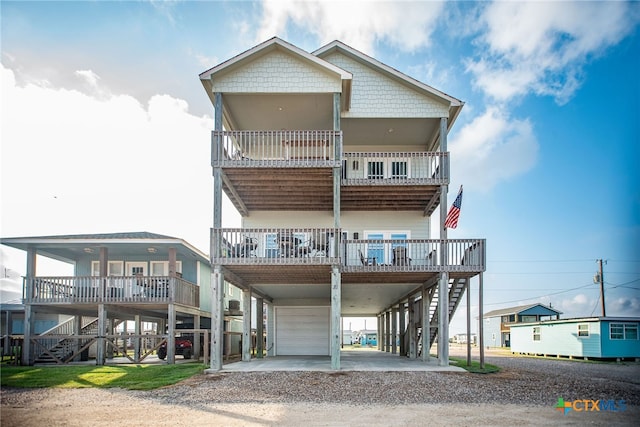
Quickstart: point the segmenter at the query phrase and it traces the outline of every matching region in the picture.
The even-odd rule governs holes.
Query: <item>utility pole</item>
[[[598,260],[599,266],[599,278],[600,288],[601,298],[602,316],[606,318],[605,301],[604,287],[603,268],[603,261],[604,260],[600,259]]]

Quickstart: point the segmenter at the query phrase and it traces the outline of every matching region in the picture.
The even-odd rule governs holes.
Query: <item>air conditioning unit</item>
[[[229,310],[232,311],[236,311],[240,310],[240,301],[238,300],[229,300]]]

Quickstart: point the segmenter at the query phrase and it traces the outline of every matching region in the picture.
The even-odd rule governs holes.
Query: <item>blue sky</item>
[[[213,112],[197,74],[276,35],[309,52],[337,39],[466,103],[448,139],[452,160],[451,202],[462,183],[465,189],[459,227],[448,232],[451,238],[487,237],[488,264],[484,279],[485,311],[533,302],[551,303],[569,317],[599,315],[599,289],[592,281],[599,258],[605,259],[607,315],[640,315],[640,78],[640,3],[619,2],[334,2],[0,2],[2,63],[1,204],[0,233],[2,237],[143,230],[182,237],[207,253],[212,206],[209,144]],[[17,274],[24,274],[24,255],[2,247],[2,264]],[[452,334],[464,329],[464,304],[454,319]],[[472,313],[477,313],[477,281],[473,281]],[[226,225],[237,225],[237,217],[225,214]],[[17,282],[3,279],[3,289]],[[41,268],[58,269],[43,262]],[[190,221],[179,220],[187,212]]]

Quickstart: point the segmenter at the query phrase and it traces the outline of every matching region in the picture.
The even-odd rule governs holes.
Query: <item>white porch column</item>
[[[400,355],[405,356],[407,355],[407,350],[405,345],[406,323],[406,311],[405,304],[403,301],[399,306],[399,335],[400,339],[399,348]]]
[[[440,366],[448,366],[449,348],[449,335],[448,331],[449,327],[449,302],[448,287],[449,277],[448,272],[442,271],[440,277],[438,287],[438,357]],[[448,185],[444,184],[441,186],[440,205],[440,237],[443,242],[441,249],[441,267],[444,269],[448,268],[448,247],[446,242],[447,238],[447,229],[444,224],[446,219],[448,206],[447,201]],[[440,119],[440,152],[446,152],[448,148],[447,145],[448,120],[445,116]]]
[[[200,331],[193,331],[193,349],[194,353],[193,354],[196,361],[202,356],[202,344],[201,340]],[[194,329],[199,330],[201,325],[201,315],[193,315],[193,323]]]
[[[391,343],[391,353],[396,355],[398,351],[397,348],[398,326],[398,307],[393,307],[391,313],[391,338],[392,342]]]
[[[37,253],[35,248],[30,247],[27,249],[26,264],[26,278],[24,279],[25,295],[26,300],[25,305],[24,330],[24,336],[22,352],[22,359],[21,363],[26,366],[32,364],[31,355],[31,340],[33,332],[35,320],[35,314],[32,309],[31,301],[34,296],[33,293],[34,280],[36,276],[36,259]]]
[[[140,362],[141,352],[141,340],[142,340],[141,336],[142,332],[141,323],[141,316],[137,313],[134,317],[134,333],[135,337],[134,342],[134,360],[136,363]]]
[[[385,313],[385,352],[390,352],[391,350],[390,346],[391,334],[391,313],[388,309]]]
[[[96,346],[97,355],[96,358],[96,365],[101,366],[105,364],[105,345],[106,347],[105,339],[107,324],[106,310],[104,304],[98,304],[98,336]]]
[[[421,317],[422,325],[422,361],[426,362],[430,362],[430,333],[431,335],[430,326],[429,309],[431,302],[429,299],[429,293],[425,285],[421,290],[422,304],[422,313]]]
[[[409,358],[414,360],[417,356],[417,340],[415,322],[415,297],[411,296],[408,300],[408,322],[409,344]]]
[[[243,306],[243,324],[242,347],[242,361],[251,361],[251,315],[252,295],[251,289],[245,289],[242,294]]]
[[[264,298],[260,297],[256,299],[256,358],[262,359],[264,355]]]
[[[339,266],[335,265],[332,267],[331,286],[331,305],[330,318],[331,338],[330,342],[331,362],[331,368],[334,370],[340,370],[340,350],[342,338],[342,332],[340,328],[341,308],[341,278],[339,268]]]
[[[449,315],[449,296],[448,291],[449,277],[448,272],[442,272],[440,275],[440,280],[438,286],[438,304],[439,308],[438,315],[438,357],[440,366],[448,366],[449,364]]]
[[[212,284],[212,310],[211,333],[211,370],[221,370],[223,364],[224,318],[224,277],[220,265],[215,265],[213,270],[211,282]]]
[[[272,303],[268,303],[267,306],[267,356],[275,356],[275,328],[274,307]]]
[[[168,333],[167,342],[167,360],[169,364],[175,364],[175,343],[176,321],[176,313],[175,304],[171,303],[168,306],[168,322],[167,335]]]

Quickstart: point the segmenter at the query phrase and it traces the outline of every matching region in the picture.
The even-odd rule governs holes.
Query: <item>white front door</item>
[[[126,262],[126,267],[127,275],[130,276],[140,275],[145,276],[147,275],[147,263],[145,262]]]

